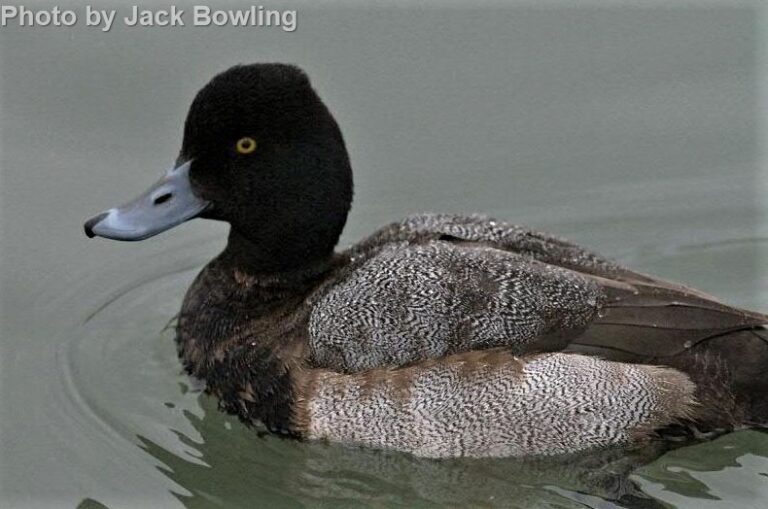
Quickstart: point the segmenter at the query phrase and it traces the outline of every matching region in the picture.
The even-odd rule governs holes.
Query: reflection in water
[[[768,433],[762,430],[746,430],[725,435],[712,442],[705,442],[694,446],[677,449],[666,454],[652,464],[640,470],[637,479],[644,491],[679,507],[692,506],[717,508],[726,505],[744,507],[764,507],[766,486],[768,486]]]
[[[88,275],[74,274],[59,287],[49,287],[50,301],[40,300],[49,309],[70,309],[63,304],[77,297],[78,314],[50,312],[47,317],[56,339],[56,415],[76,415],[72,428],[80,430],[83,442],[68,443],[81,455],[95,457],[98,463],[81,507],[135,507],[135,486],[142,486],[147,506],[252,507],[256,501],[266,507],[390,505],[424,506],[577,507],[606,505],[608,500],[625,507],[693,506],[710,501],[717,504],[758,500],[766,492],[768,465],[768,435],[755,432],[733,433],[717,440],[666,452],[664,443],[631,452],[615,450],[547,460],[424,460],[397,453],[289,441],[251,430],[216,410],[214,400],[204,397],[180,371],[169,322],[178,310],[184,292],[203,263],[214,255],[218,243],[204,237],[158,249],[145,258],[111,259],[89,270]],[[752,239],[723,241],[705,245],[652,247],[622,257],[654,273],[677,273],[728,300],[743,299],[746,307],[760,307],[768,294],[762,282],[756,282],[756,292],[744,295],[742,281],[750,281],[754,262],[768,256],[768,242]],[[697,268],[727,265],[733,270],[691,274]],[[57,434],[62,420],[52,421],[51,434]]]
[[[89,498],[85,498],[82,502],[78,504],[76,509],[108,509],[106,506],[102,504],[95,500]]]
[[[696,445],[658,442],[637,450],[606,450],[566,457],[537,459],[472,459],[436,460],[415,458],[405,454],[282,439],[260,430],[248,429],[232,417],[217,411],[215,399],[201,394],[201,387],[180,372],[169,322],[176,313],[182,294],[209,254],[207,250],[189,244],[171,265],[158,264],[149,275],[136,280],[134,275],[143,260],[120,264],[125,274],[125,285],[106,291],[81,320],[74,334],[63,342],[69,404],[92,417],[109,440],[142,449],[153,459],[141,461],[166,478],[165,491],[186,507],[312,506],[327,507],[378,505],[481,507],[594,507],[609,506],[653,508],[680,504],[680,500],[719,501],[734,494],[714,492],[715,481],[700,474],[741,468],[745,453],[768,459],[768,436],[755,432],[739,432]],[[652,256],[653,249],[645,249],[642,258],[661,268],[675,264],[680,252],[688,263],[714,263],[718,255],[737,260],[741,249],[766,250],[766,243],[751,241],[667,249]],[[102,507],[95,497],[81,501],[80,508]],[[768,463],[761,460],[750,471],[768,470]]]
[[[399,453],[316,443],[299,443],[264,434],[258,435],[232,418],[217,411],[212,398],[202,397],[205,418],[190,415],[189,419],[202,440],[199,444],[187,443],[200,451],[203,464],[189,462],[147,439],[142,438],[143,448],[166,465],[160,469],[176,483],[187,488],[194,496],[179,496],[187,507],[207,507],[212,501],[223,507],[251,507],[256,501],[266,507],[288,502],[313,506],[336,507],[345,504],[378,504],[432,507],[447,506],[462,507],[475,506],[530,507],[537,504],[549,504],[561,507],[581,507],[579,493],[616,501],[627,507],[665,507],[643,493],[629,477],[636,467],[650,462],[664,452],[666,445],[659,443],[637,451],[609,450],[568,457],[544,459],[467,459],[439,460],[423,459]]]

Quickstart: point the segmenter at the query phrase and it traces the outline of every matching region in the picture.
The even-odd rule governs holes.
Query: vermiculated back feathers
[[[562,335],[576,335],[596,317],[603,294],[596,283],[581,274],[537,261],[526,256],[482,245],[474,246],[441,241],[429,241],[423,244],[390,243],[334,287],[314,308],[310,322],[310,347],[315,365],[346,372],[352,372],[388,365],[397,365],[459,352],[505,345],[520,353],[525,345],[555,332]]]

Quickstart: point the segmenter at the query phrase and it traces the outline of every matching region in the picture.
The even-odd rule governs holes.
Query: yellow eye
[[[238,153],[246,155],[251,153],[255,151],[257,147],[257,141],[250,137],[243,137],[237,141],[236,145],[236,149]]]

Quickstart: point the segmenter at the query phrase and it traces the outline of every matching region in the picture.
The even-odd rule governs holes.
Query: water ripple
[[[132,486],[143,485],[152,504],[194,507],[249,507],[256,501],[265,506],[312,507],[319,506],[393,505],[429,507],[460,506],[528,507],[535,506],[571,507],[598,506],[661,506],[659,500],[675,502],[707,498],[711,491],[724,500],[743,500],[719,484],[734,469],[768,469],[763,459],[747,461],[745,454],[758,444],[752,434],[741,441],[738,433],[726,436],[727,447],[715,443],[699,445],[706,457],[685,458],[693,448],[682,449],[655,460],[662,453],[657,447],[631,452],[614,450],[550,460],[512,459],[432,461],[401,454],[314,443],[301,443],[256,433],[216,409],[216,402],[194,390],[191,381],[180,372],[169,322],[177,313],[183,295],[198,270],[210,256],[209,250],[188,242],[183,249],[169,248],[127,261],[115,261],[91,268],[87,275],[73,274],[57,296],[42,295],[38,300],[50,309],[61,308],[56,329],[57,415],[67,415],[89,441],[75,446],[89,449],[88,457],[113,458]],[[731,239],[695,245],[649,246],[627,255],[654,272],[676,272],[681,267],[755,258],[768,248],[767,238]],[[119,485],[105,486],[103,498],[96,489],[91,497],[108,505]],[[115,477],[110,464],[99,482]],[[702,478],[698,472],[719,472],[716,477]],[[72,314],[72,302],[79,312]]]

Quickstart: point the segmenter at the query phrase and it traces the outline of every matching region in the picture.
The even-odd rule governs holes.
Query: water
[[[4,507],[360,507],[364,506],[607,507],[621,494],[621,505],[637,505],[643,496],[676,507],[764,507],[768,498],[768,434],[747,430],[671,451],[605,452],[554,461],[490,460],[427,461],[400,454],[287,441],[246,428],[222,413],[179,370],[169,325],[195,272],[222,248],[226,227],[200,220],[138,245],[87,240],[80,231],[84,218],[143,189],[176,157],[185,110],[195,91],[216,71],[240,61],[275,60],[295,62],[306,68],[344,129],[356,173],[356,200],[342,243],[349,244],[386,222],[415,211],[482,212],[564,235],[644,271],[683,281],[742,306],[768,310],[768,202],[764,186],[767,141],[760,111],[765,73],[765,15],[758,3],[661,4],[651,7],[589,5],[578,9],[547,1],[546,6],[492,3],[480,8],[300,4],[297,32],[244,29],[114,29],[108,34],[88,30],[0,29],[0,285],[2,359],[0,413],[0,505]]]

